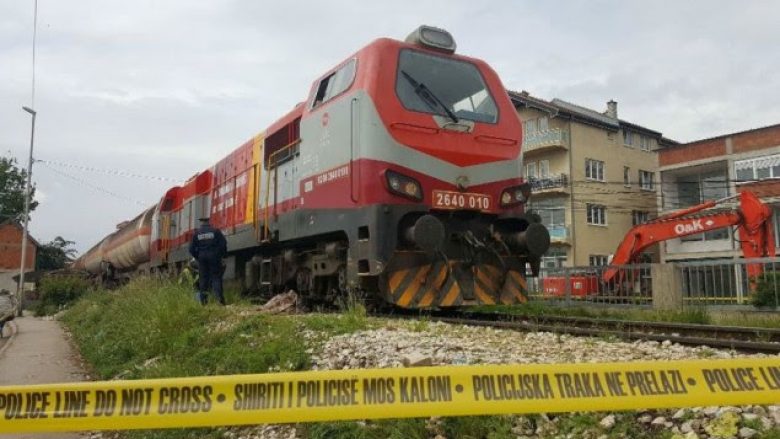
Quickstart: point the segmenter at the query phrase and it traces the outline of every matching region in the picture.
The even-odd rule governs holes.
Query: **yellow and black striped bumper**
[[[526,296],[527,290],[526,281],[518,271],[510,270],[503,274],[501,269],[493,265],[485,264],[470,267],[459,261],[450,261],[449,266],[442,261],[431,263],[415,265],[388,271],[384,287],[387,301],[403,308],[421,308],[523,303],[527,300]]]

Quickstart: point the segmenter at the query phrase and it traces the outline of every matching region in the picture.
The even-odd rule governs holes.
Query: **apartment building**
[[[617,101],[608,101],[606,111],[600,112],[558,99],[549,101],[534,97],[524,92],[508,92],[524,125],[523,151],[524,155],[524,175],[532,183],[533,191],[530,207],[539,214],[550,231],[552,244],[543,262],[543,267],[605,265],[628,230],[634,225],[655,217],[658,205],[656,188],[657,150],[675,144],[660,132],[619,119]],[[658,256],[652,249],[646,257],[650,260],[657,260]]]
[[[773,219],[776,243],[780,243],[780,179],[780,124],[676,145],[667,145],[658,151],[660,184],[658,193],[662,212],[667,212],[736,194],[742,190],[747,189],[759,195],[763,201],[775,205]],[[738,237],[728,228],[668,241],[661,246],[661,258],[662,262],[701,260],[732,259],[742,257]]]

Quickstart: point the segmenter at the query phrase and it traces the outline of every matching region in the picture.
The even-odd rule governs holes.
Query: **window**
[[[623,135],[624,145],[630,146],[633,145],[633,134],[631,131],[623,130]]]
[[[434,114],[447,118],[451,113],[458,119],[465,119],[477,122],[496,123],[498,119],[498,109],[477,67],[472,63],[413,50],[405,49],[400,52],[396,85],[396,93],[403,106],[411,111]]]
[[[529,208],[539,215],[541,218],[541,223],[549,229],[565,227],[565,210],[566,200],[561,198],[552,198],[539,201],[532,201]]]
[[[589,265],[592,266],[604,266],[608,265],[608,256],[604,255],[590,255],[589,258]]]
[[[603,161],[596,160],[592,159],[586,159],[585,164],[585,173],[586,179],[600,181],[604,182],[604,169],[605,165]]]
[[[631,187],[630,171],[630,167],[625,167],[624,165],[624,171],[623,175],[624,185],[626,187]]]
[[[548,124],[548,119],[545,115],[545,117],[540,117],[538,120],[538,128],[540,132],[544,132],[548,130],[549,129]]]
[[[290,160],[297,155],[299,150],[300,130],[300,123],[301,117],[298,117],[265,138],[263,147],[264,155],[264,168],[270,169]]]
[[[539,177],[543,179],[549,178],[550,174],[549,160],[542,160],[540,161],[539,162]]]
[[[683,208],[699,204],[705,201],[719,199],[728,196],[728,185],[726,176],[724,172],[711,172],[709,173],[689,175],[676,177],[676,189],[678,200],[677,204],[668,206],[670,208]]]
[[[651,150],[650,149],[650,137],[644,135],[640,135],[639,140],[640,138],[640,149],[647,151]]]
[[[606,207],[602,205],[590,204],[586,204],[587,216],[587,223],[593,225],[607,225],[606,211]]]
[[[728,229],[720,229],[702,233],[681,237],[681,241],[685,242],[702,241],[724,240],[729,238]]]
[[[551,269],[556,268],[562,267],[566,264],[567,258],[566,249],[558,247],[551,247],[545,254],[541,259],[543,268]]]
[[[639,170],[639,179],[640,189],[645,190],[652,191],[654,188],[653,176],[653,172],[647,171]]]
[[[322,79],[319,84],[314,98],[312,102],[312,109],[326,102],[347,90],[351,85],[355,77],[356,60],[352,59],[333,73]]]
[[[737,161],[735,163],[735,171],[738,184],[750,181],[773,178],[780,178],[780,155],[769,156]]]
[[[641,211],[636,210],[632,211],[632,225],[635,225],[634,226],[648,222],[650,218],[649,212],[645,211]]]
[[[524,129],[523,133],[524,137],[532,137],[536,135],[537,133],[537,121],[536,119],[532,119],[530,120],[526,120],[524,123]]]
[[[537,178],[537,169],[536,162],[530,162],[526,164],[526,177],[529,181],[530,180]]]

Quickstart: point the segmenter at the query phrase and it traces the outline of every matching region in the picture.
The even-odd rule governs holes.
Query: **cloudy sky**
[[[155,202],[172,183],[204,169],[304,99],[314,78],[376,37],[402,38],[423,22],[451,30],[461,53],[484,59],[496,69],[507,87],[550,99],[556,97],[600,110],[610,98],[618,101],[620,117],[659,131],[676,140],[688,141],[780,122],[780,30],[777,26],[780,3],[769,1],[492,1],[438,0],[267,2],[244,0],[78,0],[39,0],[35,107],[38,112],[36,143],[34,177],[40,203],[31,223],[33,236],[44,243],[59,235],[76,242],[83,252],[121,222]],[[20,108],[31,103],[33,0],[0,0],[0,154],[15,156],[25,166],[31,117]]]

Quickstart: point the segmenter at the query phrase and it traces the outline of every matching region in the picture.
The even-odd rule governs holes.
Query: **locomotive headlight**
[[[523,185],[511,187],[506,189],[502,192],[501,199],[501,203],[502,207],[507,207],[519,204],[527,201],[530,197],[530,184],[524,183]]]
[[[421,186],[419,182],[412,178],[387,169],[385,173],[388,188],[391,193],[415,200],[416,201],[422,201],[423,198]]]
[[[406,42],[413,44],[420,45],[432,49],[448,53],[454,53],[456,48],[455,40],[449,32],[443,29],[437,28],[432,26],[422,25],[411,33],[406,39]]]
[[[396,176],[390,176],[392,177],[388,177],[389,184],[391,189],[394,191],[400,191],[401,185],[399,178]]]
[[[506,191],[502,194],[501,200],[501,204],[503,205],[507,205],[512,203],[512,195],[510,192]]]

